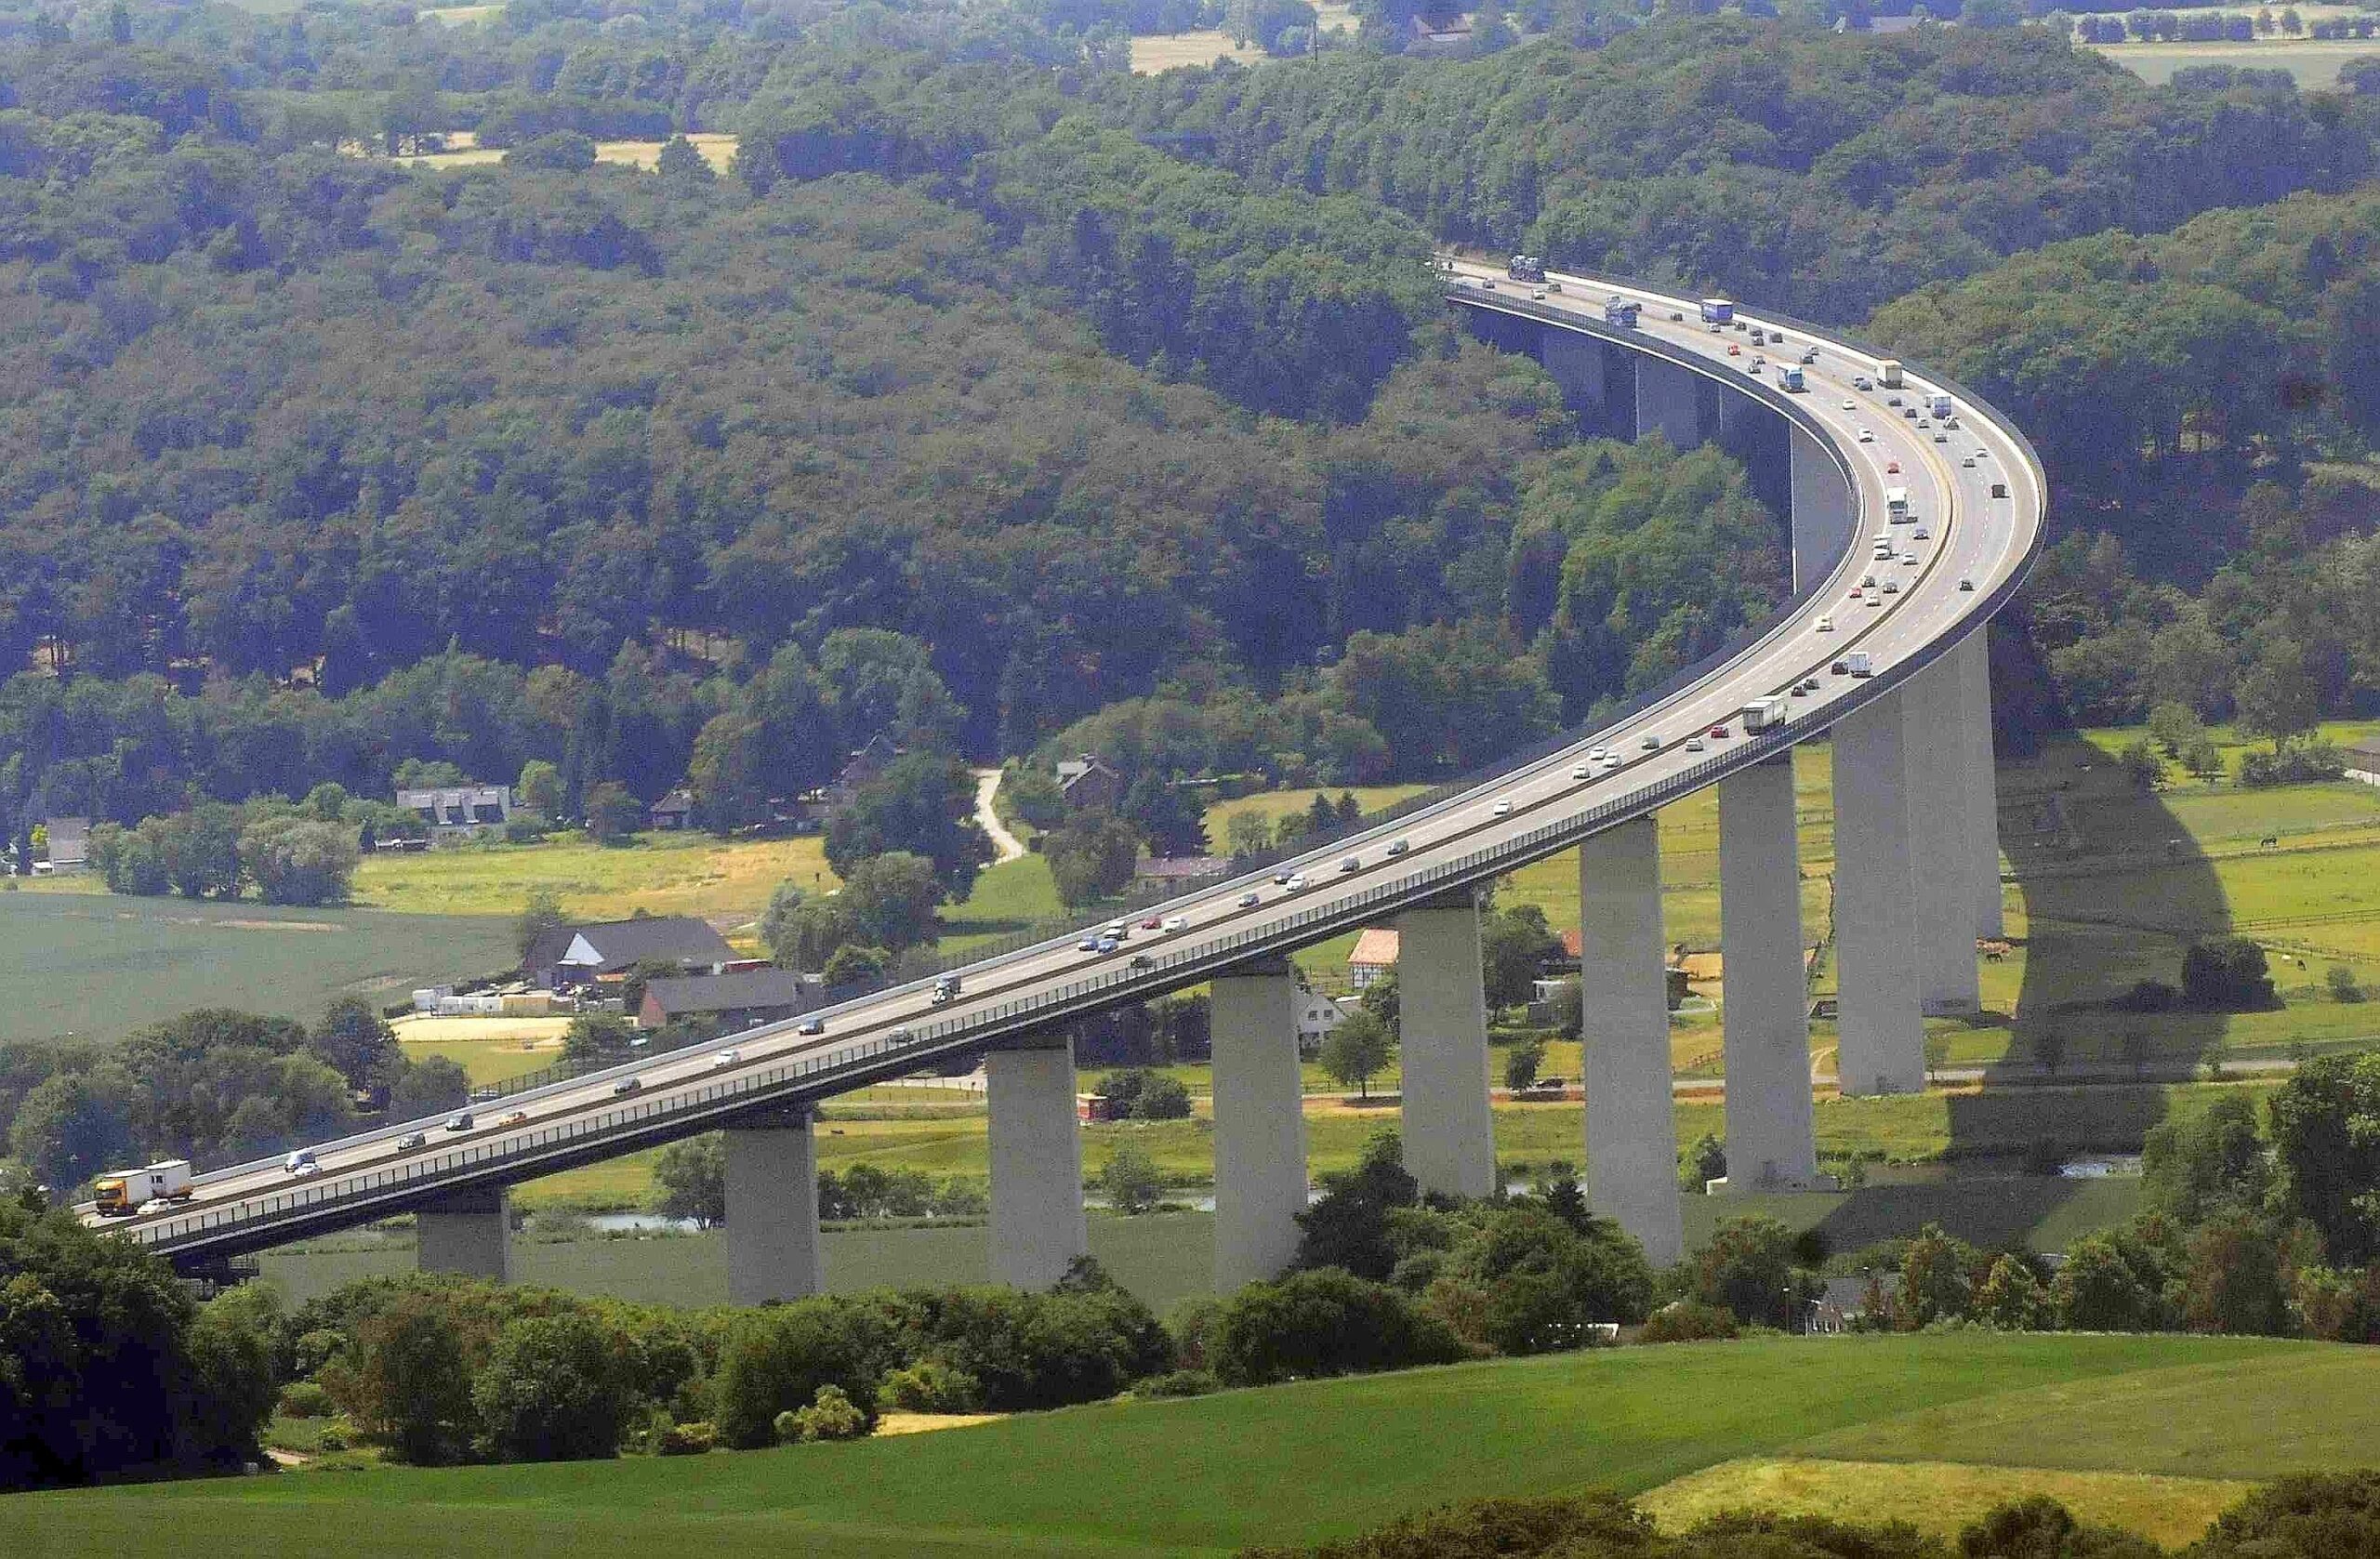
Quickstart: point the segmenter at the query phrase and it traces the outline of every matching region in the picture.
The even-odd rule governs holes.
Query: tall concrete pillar
[[[1902,702],[1897,691],[1862,706],[1832,727],[1836,860],[1834,922],[1839,1008],[1838,1073],[1844,1093],[1858,1095],[1921,1090],[1924,1085],[1924,1025],[1915,958]]]
[[[1683,1257],[1657,830],[1651,818],[1629,822],[1592,836],[1580,845],[1581,971],[1588,1189],[1592,1206],[1640,1240],[1655,1266],[1672,1265]]]
[[[1057,1281],[1075,1259],[1087,1253],[1087,1229],[1082,1199],[1081,1151],[1071,1039],[1062,1037],[1037,1048],[992,1051],[985,1059],[991,1202],[992,1275],[996,1281],[1028,1289],[1047,1288]]]
[[[1792,424],[1789,437],[1792,502],[1792,548],[1794,584],[1797,590],[1825,576],[1855,539],[1857,503],[1849,482],[1819,440],[1798,424]]]
[[[1967,1014],[1979,1006],[1972,837],[1958,669],[1952,657],[1937,658],[1903,686],[1904,741],[1913,919],[1922,1011],[1930,1015]]]
[[[1699,389],[1699,376],[1661,359],[1640,353],[1636,363],[1636,397],[1635,437],[1641,440],[1659,430],[1676,450],[1696,448],[1702,441]]]
[[[1211,1023],[1216,1203],[1215,1278],[1217,1292],[1228,1294],[1247,1283],[1276,1276],[1294,1256],[1300,1236],[1295,1216],[1307,1205],[1308,1186],[1296,1017],[1299,988],[1289,965],[1236,970],[1212,983]]]
[[[421,1272],[459,1274],[501,1283],[509,1281],[509,1215],[508,1192],[502,1186],[458,1190],[417,1211],[416,1266]]]
[[[1542,328],[1539,359],[1561,390],[1567,407],[1577,416],[1582,429],[1598,429],[1608,425],[1611,395],[1606,369],[1606,347],[1603,340],[1580,331],[1551,325]]]
[[[743,1306],[800,1298],[824,1291],[823,1255],[819,1233],[815,1148],[810,1111],[798,1106],[731,1126],[724,1133],[729,1301]]]
[[[1424,1190],[1465,1198],[1488,1196],[1497,1182],[1488,1074],[1478,913],[1469,889],[1449,898],[1402,913],[1397,918],[1404,1165]]]
[[[1968,791],[1971,867],[1975,897],[1974,935],[1996,940],[2004,934],[1997,816],[1995,759],[1987,628],[1978,628],[1954,652],[1960,685],[1960,717],[1965,750],[1964,776]]]
[[[1727,1182],[1730,1192],[1806,1185],[1815,1182],[1816,1164],[1792,761],[1788,753],[1723,777],[1718,787]]]

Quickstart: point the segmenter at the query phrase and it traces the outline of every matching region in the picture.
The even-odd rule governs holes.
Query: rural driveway
[[[974,819],[990,839],[996,849],[995,865],[1020,858],[1027,853],[1025,846],[1009,830],[996,814],[993,803],[1003,774],[1001,768],[973,770],[976,783]]]

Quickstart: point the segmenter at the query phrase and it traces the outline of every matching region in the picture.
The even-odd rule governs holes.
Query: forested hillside
[[[2375,103],[2242,76],[2151,89],[2043,33],[1925,30],[1881,40],[1737,16],[1649,21],[1593,50],[1540,41],[1467,63],[1341,50],[1290,65],[1126,77],[1105,40],[1153,17],[1058,7],[649,8],[639,24],[525,0],[466,33],[383,8],[89,7],[0,19],[0,804],[12,835],[53,812],[121,819],[333,783],[377,796],[409,759],[509,780],[532,759],[556,764],[566,813],[606,780],[646,800],[690,778],[712,824],[745,822],[879,732],[984,758],[1099,749],[1137,780],[1244,770],[1335,784],[1444,775],[1658,681],[1757,618],[1786,588],[1775,524],[1723,455],[1583,444],[1541,371],[1461,340],[1422,263],[1437,240],[1511,244],[1856,322],[1977,382],[2042,439],[2069,531],[2035,592],[2037,634],[2078,713],[2129,716],[2169,695],[2215,717],[2259,663],[2299,660],[2333,707],[2369,686],[2349,626],[2367,513],[2373,201],[2352,190],[2373,166]],[[727,177],[675,139],[654,173],[595,164],[589,137],[728,127],[743,139]],[[502,165],[430,175],[388,160],[465,128],[509,151]]]

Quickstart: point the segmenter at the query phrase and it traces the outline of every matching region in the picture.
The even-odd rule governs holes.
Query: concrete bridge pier
[[[1642,440],[1658,431],[1677,450],[1695,449],[1702,441],[1700,394],[1701,377],[1658,357],[1641,355],[1636,363],[1635,439]]]
[[[1541,329],[1539,360],[1561,390],[1567,407],[1577,416],[1580,429],[1592,434],[1606,430],[1612,423],[1613,377],[1606,372],[1606,347],[1601,340],[1581,331],[1547,325]]]
[[[1718,787],[1726,1096],[1726,1189],[1733,1192],[1812,1185],[1817,1175],[1792,763],[1788,753],[1723,777]]]
[[[1465,889],[1397,916],[1403,1164],[1427,1192],[1473,1198],[1488,1196],[1497,1182],[1488,1073],[1478,912],[1472,892]]]
[[[1964,771],[1968,761],[1959,667],[1951,657],[1934,660],[1905,683],[1899,695],[1906,721],[1905,745],[1912,905],[1922,1011],[1930,1015],[1971,1013],[1980,1005],[1975,937],[1976,902],[1971,794]]]
[[[1308,1180],[1296,1021],[1297,983],[1289,964],[1279,962],[1244,967],[1213,981],[1211,1016],[1216,1203],[1215,1280],[1217,1292],[1229,1293],[1247,1283],[1277,1276],[1294,1256],[1300,1236],[1295,1216],[1307,1206]]]
[[[1580,845],[1582,1028],[1589,1198],[1593,1208],[1638,1239],[1655,1266],[1672,1265],[1683,1257],[1657,828],[1652,819],[1641,817],[1592,836]]]
[[[1836,827],[1834,919],[1839,1011],[1838,1076],[1846,1096],[1918,1091],[1924,1086],[1924,1031],[1913,920],[1902,695],[1897,691],[1862,706],[1832,726],[1833,790]]]
[[[1853,533],[1858,516],[1856,497],[1844,473],[1818,438],[1795,423],[1789,433],[1792,551],[1794,587],[1798,590],[1824,577],[1832,569],[1842,552],[1857,539]]]
[[[416,1212],[416,1266],[421,1272],[457,1274],[501,1283],[509,1281],[509,1217],[508,1190],[500,1186],[458,1189]]]
[[[795,1106],[735,1123],[724,1131],[729,1295],[731,1302],[747,1306],[809,1296],[824,1290],[823,1250],[820,1243],[815,1149],[812,1113],[806,1106]]]
[[[1974,893],[1974,934],[1978,938],[1998,940],[2004,934],[2003,904],[2000,870],[1994,742],[1990,676],[1988,628],[1979,627],[1951,654],[1958,671],[1961,730],[1965,748],[1964,776],[1967,790],[1970,863]]]
[[[992,1270],[993,1280],[1021,1288],[1042,1289],[1055,1284],[1075,1259],[1087,1253],[1087,1228],[1082,1198],[1082,1163],[1072,1043],[1068,1037],[1043,1037],[1031,1047],[992,1051],[985,1059],[990,1180]]]

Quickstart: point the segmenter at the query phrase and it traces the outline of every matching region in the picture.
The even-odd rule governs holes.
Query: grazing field
[[[1182,1401],[1123,1403],[1033,1415],[939,1433],[682,1460],[286,1475],[20,1496],[0,1502],[0,1550],[38,1559],[180,1555],[194,1530],[240,1553],[339,1552],[355,1559],[454,1551],[458,1533],[500,1533],[507,1552],[533,1556],[633,1551],[699,1556],[804,1552],[858,1559],[920,1554],[1220,1555],[1251,1542],[1313,1542],[1448,1500],[1606,1486],[1638,1494],[1722,1462],[1805,1454],[1915,1421],[1987,1420],[2101,1458],[2082,1469],[2218,1478],[2363,1463],[2380,1424],[2380,1354],[2344,1347],[2192,1337],[2017,1336],[1963,1334],[1632,1348],[1298,1384]],[[2069,1435],[2065,1425],[2183,1401],[2279,1404],[2313,1392],[2316,1408],[2284,1425],[2253,1416],[2175,1411],[2209,1442],[2192,1466],[2172,1469],[2162,1439]],[[1884,1460],[1940,1460],[1912,1447]]]
[[[361,908],[289,908],[64,892],[0,893],[0,1004],[9,1038],[66,1036],[111,1040],[134,1028],[195,1008],[219,1006],[312,1019],[337,997],[355,994],[377,1004],[397,1000],[420,984],[487,973],[506,967],[514,958],[508,922],[489,918],[397,914]]]
[[[777,885],[789,878],[816,893],[836,886],[818,837],[732,841],[697,832],[644,834],[630,847],[605,847],[575,833],[535,844],[471,843],[412,853],[380,852],[365,859],[355,877],[353,894],[359,904],[414,913],[514,916],[531,891],[545,890],[559,894],[568,916],[589,919],[625,918],[640,908],[655,915],[692,915],[732,929],[756,919]]]
[[[472,131],[454,131],[447,136],[448,150],[397,159],[407,165],[434,171],[451,168],[492,165],[501,163],[504,153],[501,149],[478,147]],[[654,140],[615,140],[596,142],[596,161],[654,170],[663,142]],[[692,132],[687,139],[717,171],[726,172],[734,157],[738,140],[733,134]],[[460,7],[462,13],[480,11],[483,7]],[[464,15],[456,20],[477,20]]]
[[[2314,41],[2278,37],[2241,43],[2133,43],[2088,46],[2151,85],[2165,85],[2178,70],[2209,64],[2288,72],[2302,90],[2326,89],[2336,86],[2341,67],[2348,60],[2380,51],[2380,40]]]
[[[1135,36],[1130,43],[1130,69],[1137,73],[1156,73],[1177,67],[1211,65],[1226,59],[1250,66],[1267,58],[1261,47],[1236,45],[1229,33],[1218,28],[1175,33]],[[1317,7],[1317,30],[1325,33],[1342,30],[1351,33],[1357,28],[1351,6],[1332,0]]]

